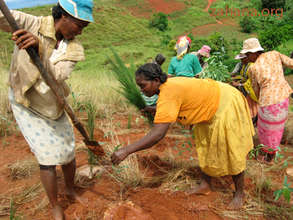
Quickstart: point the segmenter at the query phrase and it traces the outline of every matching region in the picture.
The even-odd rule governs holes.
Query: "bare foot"
[[[66,192],[66,196],[69,200],[74,201],[76,201],[85,206],[87,206],[88,200],[87,198],[83,198],[80,196],[78,194],[74,189],[68,190],[67,188]]]
[[[58,205],[57,205],[53,207],[52,210],[52,214],[54,219],[57,220],[65,220],[65,215],[64,217],[63,209]]]
[[[232,210],[236,210],[241,209],[243,205],[245,200],[245,196],[244,193],[235,193],[234,197],[230,204],[228,205],[228,209]]]
[[[188,190],[186,194],[190,195],[191,194],[204,195],[208,195],[211,191],[209,184],[205,181],[202,181],[200,185],[196,187],[192,187],[189,191]]]

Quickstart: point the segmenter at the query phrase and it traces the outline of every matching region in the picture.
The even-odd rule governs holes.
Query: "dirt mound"
[[[108,210],[107,209],[104,216],[104,220],[119,220],[123,219],[134,220],[138,219],[143,220],[153,220],[153,218],[140,207],[136,205],[132,202],[130,201],[126,201],[128,202],[121,202],[117,204],[113,204]]]

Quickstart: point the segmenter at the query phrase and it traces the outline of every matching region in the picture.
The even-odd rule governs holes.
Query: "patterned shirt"
[[[252,84],[255,93],[258,98],[260,107],[267,106],[279,103],[280,102],[289,97],[293,90],[285,79],[283,71],[283,66],[293,69],[293,60],[286,56],[276,51],[271,51],[262,54],[259,56],[254,65],[250,67]]]

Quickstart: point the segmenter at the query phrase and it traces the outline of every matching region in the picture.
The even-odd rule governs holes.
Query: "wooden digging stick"
[[[57,100],[61,106],[63,106],[69,117],[71,118],[72,122],[77,129],[82,135],[84,137],[84,141],[87,146],[94,154],[98,155],[102,155],[105,153],[104,152],[102,148],[97,141],[91,141],[86,131],[81,123],[75,115],[74,112],[71,107],[67,102],[64,96],[63,90],[58,86],[58,83],[52,73],[47,71],[44,67],[40,58],[37,52],[34,47],[30,47],[26,49],[26,50],[32,60],[39,70],[42,77],[46,83],[51,89],[55,95],[57,99]],[[20,29],[19,28],[14,18],[3,0],[0,0],[0,9],[7,20],[13,32],[14,32]]]

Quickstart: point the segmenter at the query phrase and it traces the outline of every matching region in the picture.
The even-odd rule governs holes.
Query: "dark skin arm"
[[[39,45],[39,41],[38,37],[37,37],[31,33],[23,29],[20,29],[16,31],[12,34],[12,40],[14,40],[19,49],[25,49],[31,46],[38,50]]]
[[[148,112],[152,114],[154,116],[156,112],[156,106],[146,106],[145,108],[141,110],[142,114],[144,115]]]
[[[161,123],[157,124],[154,124],[154,125],[150,132],[145,136],[136,142],[120,149],[112,154],[111,156],[111,160],[114,165],[118,165],[121,162],[129,155],[135,152],[143,150],[151,147],[157,143],[165,136],[168,129],[170,125],[170,123]]]

